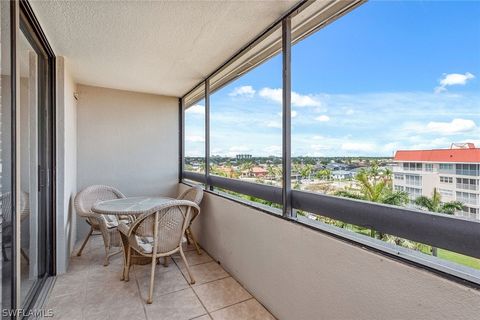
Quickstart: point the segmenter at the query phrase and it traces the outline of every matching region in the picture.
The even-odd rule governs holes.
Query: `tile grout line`
[[[136,276],[135,270],[135,266],[131,269],[133,269],[133,272],[137,288],[137,291],[139,299],[141,303],[144,314],[146,320],[148,320],[148,317],[145,304],[142,298],[141,292],[140,290],[140,286],[138,280]]]
[[[246,302],[250,300],[256,300],[252,295],[250,298],[236,302],[230,305],[222,307],[218,309],[213,310],[212,313],[228,308],[242,303]]]
[[[208,281],[200,284],[197,284],[191,287],[193,288],[191,289],[196,288],[197,288],[204,285],[209,284],[216,281],[223,280],[227,278],[231,277],[235,280],[232,276],[228,274],[227,276],[220,278]]]
[[[212,258],[210,254],[209,254],[204,250],[202,249],[204,253],[207,253],[212,260],[207,262],[196,264],[199,265],[214,262],[218,264],[227,275],[226,277],[221,278],[214,280],[209,281],[198,285],[195,287],[199,287],[204,285],[210,283],[228,278],[230,277],[240,285],[251,297],[247,299],[218,309],[213,311],[213,312],[227,308],[237,304],[242,303],[249,300],[254,299],[256,300],[252,294],[247,290],[245,289],[243,285],[234,278],[222,267],[220,263]],[[200,302],[207,312],[208,316],[212,319],[211,313],[206,307],[196,292],[194,288],[188,281],[186,278],[185,273],[181,272],[183,276],[187,281],[187,282],[194,293]],[[180,267],[174,259],[172,257],[172,259],[179,269],[182,271]]]
[[[189,287],[197,298],[200,303],[204,309],[207,313],[208,317],[209,316],[211,320],[212,318],[208,310],[201,299],[200,298],[196,292],[193,288],[191,284],[186,277],[184,273],[180,271],[181,273],[184,278],[187,282],[189,286]],[[180,268],[174,259],[171,260],[177,265],[177,266],[180,270]]]
[[[251,295],[251,297],[257,301],[274,319],[277,319],[268,308],[265,307],[263,303],[262,303],[246,288],[245,287],[242,283],[232,276],[232,277],[247,293]],[[248,300],[244,300],[243,302],[250,300],[251,299],[246,299]],[[225,272],[229,273],[225,270]],[[219,309],[220,310],[224,308]]]
[[[226,278],[230,277],[234,278],[221,266],[221,264],[216,261],[212,259],[213,260],[206,262],[197,264],[192,266],[190,264],[189,267],[191,267],[201,265],[214,262],[214,263],[218,264],[227,275],[227,276],[212,280],[199,284],[195,285],[196,288],[197,287],[219,280],[225,279]],[[190,284],[184,273],[182,272],[182,268],[172,259],[177,266],[180,271],[189,285],[193,288],[194,286],[190,285]]]
[[[274,319],[277,319],[268,308],[265,307],[263,303],[262,303],[240,282],[235,278],[226,270],[223,267],[220,262],[215,260],[207,251],[202,248],[200,249],[202,250],[209,255],[212,259],[212,261],[214,261],[221,266],[221,268],[241,286],[246,292],[250,294],[251,298],[256,300]],[[219,279],[215,280],[214,280],[204,283],[205,284],[220,280],[227,278],[227,277]],[[224,307],[214,311],[217,311],[223,309],[228,307]],[[207,309],[207,311],[210,317],[210,318],[214,319],[211,317],[210,313]],[[248,299],[241,302],[238,303],[241,303],[250,300],[250,299]],[[235,304],[229,305],[231,306],[237,304],[236,302]],[[192,286],[192,289],[195,293],[195,291]],[[197,285],[199,286],[203,285],[202,283],[201,285]],[[181,269],[180,266],[179,269]]]

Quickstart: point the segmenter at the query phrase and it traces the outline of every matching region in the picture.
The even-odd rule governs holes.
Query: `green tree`
[[[442,213],[452,215],[457,211],[462,210],[463,206],[461,202],[456,201],[452,201],[444,203],[442,203],[441,198],[441,194],[437,190],[437,188],[434,188],[431,198],[424,196],[417,197],[415,200],[415,204],[431,212]],[[437,248],[431,246],[431,251],[433,256],[437,256]]]
[[[301,167],[299,172],[302,178],[306,179],[308,178],[309,180],[312,173],[314,166],[310,164],[307,164]]]
[[[248,161],[241,164],[241,171],[242,173],[247,172],[247,175],[250,176],[251,176],[252,170],[254,166],[253,162],[249,161]]]
[[[456,201],[452,201],[444,203],[441,200],[441,194],[437,190],[437,188],[434,188],[433,193],[431,198],[425,196],[421,196],[415,199],[415,204],[431,212],[443,213],[453,215],[457,211],[462,210],[463,206],[462,202]]]
[[[354,177],[360,189],[359,191],[355,190],[340,190],[335,193],[335,195],[345,197],[379,203],[402,206],[408,203],[409,201],[408,193],[401,191],[394,191],[392,188],[391,171],[380,170],[377,162],[373,161],[371,166],[367,169],[363,169]],[[382,233],[371,230],[371,235],[386,241],[393,241],[397,238]],[[407,246],[403,239],[398,238],[397,243]]]
[[[351,198],[364,200],[372,202],[388,204],[401,206],[407,204],[409,200],[408,193],[401,191],[393,191],[391,183],[391,177],[378,169],[378,165],[374,164],[368,169],[363,169],[354,177],[360,187],[360,191],[341,190],[336,192],[335,195]]]
[[[318,171],[316,175],[317,178],[324,180],[331,180],[332,176],[332,174],[331,170],[327,169],[323,169],[319,171]]]

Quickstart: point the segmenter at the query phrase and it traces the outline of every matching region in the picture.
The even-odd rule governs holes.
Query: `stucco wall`
[[[78,89],[79,95],[77,121],[77,141],[78,145],[77,162],[78,167],[77,184],[78,190],[93,184],[103,184],[116,187],[128,196],[137,196],[146,195],[150,196],[161,195],[172,196],[176,194],[178,179],[178,98],[80,85]],[[82,239],[88,229],[84,221],[79,218],[78,227],[78,238]]]
[[[430,272],[391,259],[302,226],[279,219],[251,208],[211,194],[205,194],[202,206],[202,211],[193,228],[202,246],[229,272],[279,319],[330,319],[478,319],[480,308],[480,292],[440,277]],[[186,186],[181,184],[178,191],[183,191]]]
[[[65,272],[68,266],[69,258],[76,240],[76,215],[74,210],[73,201],[77,187],[77,102],[74,96],[76,89],[76,85],[70,73],[68,62],[64,57],[57,57],[56,61],[57,73],[57,112],[56,116],[57,144],[57,214],[56,222],[57,224],[56,238],[57,254],[57,273],[61,273]]]

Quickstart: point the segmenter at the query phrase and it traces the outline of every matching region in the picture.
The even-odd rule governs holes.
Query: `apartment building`
[[[461,216],[480,219],[480,189],[479,185],[480,177],[480,148],[476,148],[473,143],[454,144],[448,149],[420,150],[400,150],[396,152],[394,159],[394,176],[393,183],[394,189],[408,192],[412,201],[419,196],[431,196],[435,187],[442,196],[442,202],[457,201],[463,202],[464,206],[463,211],[456,213]]]

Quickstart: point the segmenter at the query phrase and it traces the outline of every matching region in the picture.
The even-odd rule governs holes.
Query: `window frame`
[[[330,17],[325,18],[323,23],[299,35],[297,26],[292,26],[292,18],[306,10],[313,2],[303,1],[272,25],[180,99],[180,116],[184,117],[184,105],[190,93],[203,84],[205,88],[205,174],[184,171],[184,149],[181,153],[179,182],[184,184],[186,179],[204,184],[205,190],[221,196],[219,192],[214,192],[214,187],[252,196],[283,205],[283,219],[305,225],[320,231],[335,234],[334,227],[329,227],[315,221],[306,223],[302,217],[296,217],[296,210],[302,210],[355,225],[367,227],[382,232],[480,259],[480,232],[480,221],[472,220],[441,214],[427,212],[411,208],[405,208],[297,190],[291,190],[291,113],[291,48],[293,44],[364,3],[364,0],[352,0],[341,10]],[[283,183],[281,188],[273,186],[209,175],[210,115],[210,79],[220,72],[254,46],[267,34],[280,25],[282,29],[281,50],[283,56],[282,77],[283,84],[282,105],[282,141]],[[453,267],[449,261],[443,261],[426,256],[422,257],[412,253],[402,254],[404,248],[397,248],[396,255],[411,262],[428,267],[457,278],[462,281],[467,280],[476,286],[480,285],[480,271],[472,269],[464,270],[463,266]],[[382,246],[375,241],[370,247],[385,253],[391,253],[391,249],[385,242]],[[423,171],[423,163],[408,163],[409,171]],[[357,236],[346,237],[363,246],[369,246],[369,240],[359,240]],[[184,127],[180,131],[180,145],[184,146]],[[230,83],[237,78],[233,78],[222,85]],[[280,216],[272,210],[271,215]],[[180,118],[180,123],[184,126],[184,121]],[[450,170],[456,171],[455,165]],[[265,208],[259,209],[265,213]]]

